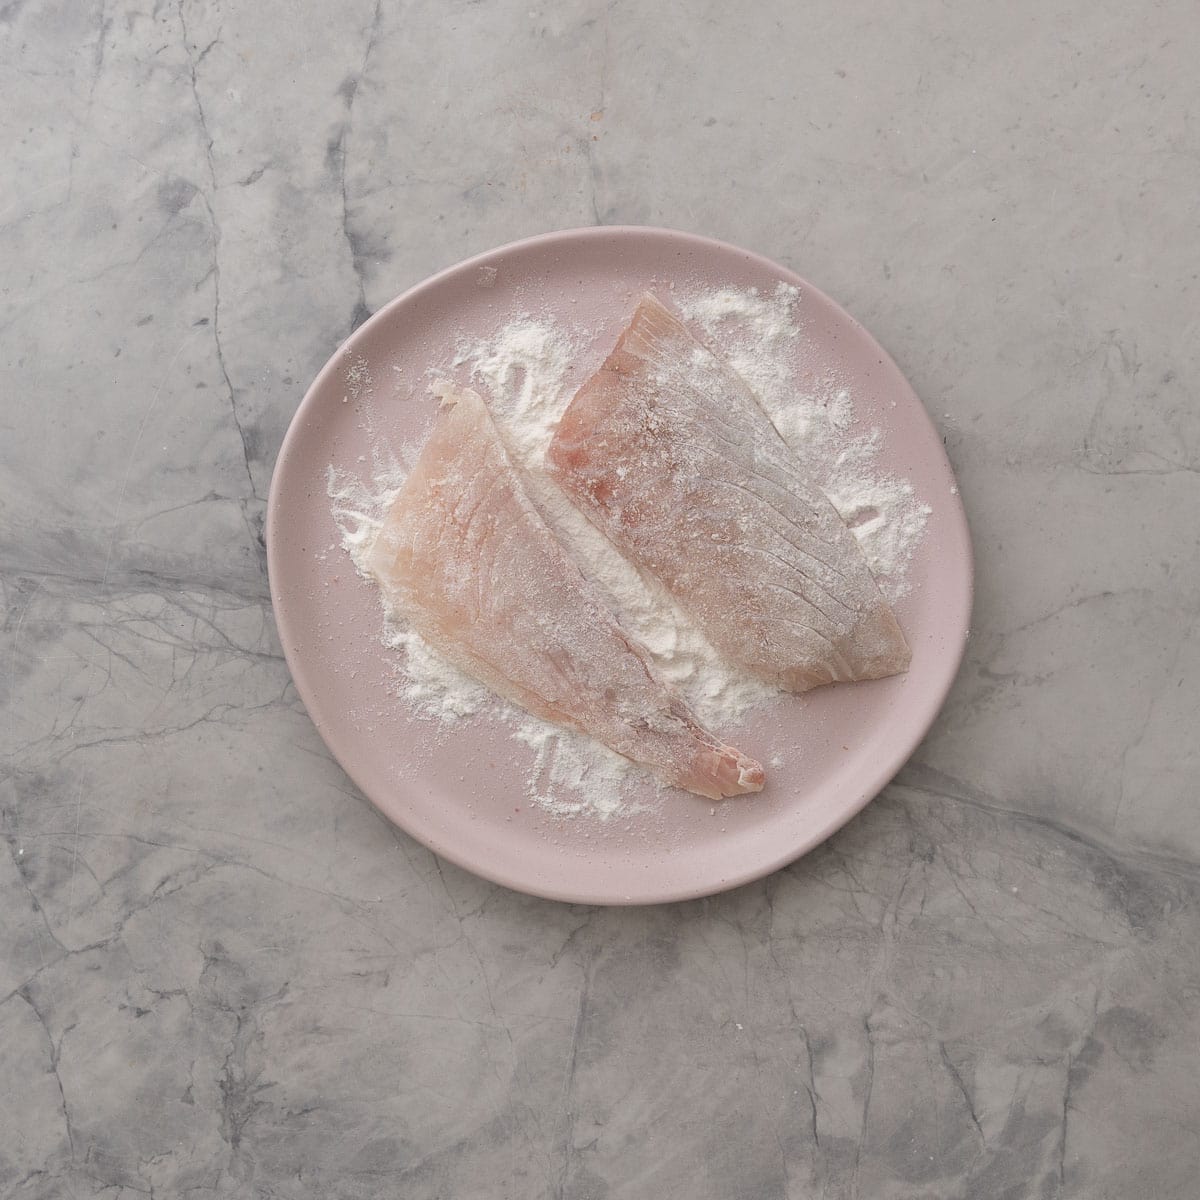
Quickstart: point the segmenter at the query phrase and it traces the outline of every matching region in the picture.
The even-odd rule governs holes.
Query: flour
[[[748,369],[744,376],[756,392],[776,381],[781,371],[780,355],[800,337],[802,329],[798,307],[801,295],[799,289],[781,281],[770,296],[764,296],[755,289],[742,290],[727,288],[701,292],[677,303],[682,313],[714,338],[718,350],[729,336],[747,346],[752,343],[758,357],[743,356]]]
[[[774,688],[727,665],[657,581],[639,573],[565,496],[543,470],[544,452],[576,386],[598,365],[604,351],[588,350],[589,333],[523,313],[488,338],[459,344],[443,370],[431,373],[429,382],[435,395],[449,376],[464,377],[484,395],[510,457],[523,469],[529,497],[585,574],[602,590],[627,629],[647,648],[660,674],[682,693],[703,723],[727,735],[755,708],[779,695]],[[854,531],[883,590],[893,600],[907,591],[906,570],[929,515],[907,482],[882,475],[875,469],[881,438],[879,431],[858,429],[852,397],[832,379],[802,390],[797,381],[795,349],[803,334],[800,290],[781,283],[771,295],[724,288],[675,298],[682,311],[754,389],[775,424]],[[591,738],[548,724],[503,701],[443,659],[384,602],[382,642],[396,652],[395,692],[413,713],[444,728],[486,712],[510,724],[514,738],[534,752],[525,794],[534,805],[565,818],[587,814],[604,820],[634,811],[633,791],[645,778],[644,771]],[[344,547],[360,574],[369,579],[370,548],[419,448],[399,447],[395,454],[372,438],[373,460],[363,479],[330,468],[327,488]],[[357,397],[369,392],[370,381],[354,363],[347,384]]]
[[[590,812],[606,821],[618,814],[626,815],[632,810],[626,794],[634,767],[628,760],[593,739],[564,731],[558,727],[527,716],[516,724],[514,737],[535,751],[535,758],[527,784],[526,798],[541,808],[560,816],[571,817]]]
[[[348,403],[350,399],[358,400],[366,393],[370,393],[373,387],[367,360],[363,356],[358,356],[351,362],[346,372],[346,380],[347,394],[343,399],[343,403]]]

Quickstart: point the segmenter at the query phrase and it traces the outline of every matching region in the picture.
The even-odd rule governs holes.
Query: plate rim
[[[800,859],[845,826],[887,787],[921,744],[944,707],[965,657],[975,598],[974,548],[960,488],[951,495],[945,514],[949,530],[963,545],[963,602],[959,629],[947,631],[946,644],[954,649],[945,656],[942,676],[931,690],[935,701],[904,743],[905,748],[886,757],[870,774],[870,780],[846,807],[773,856],[718,880],[658,890],[648,887],[618,896],[600,896],[543,885],[457,854],[453,846],[436,845],[404,819],[386,810],[328,740],[314,714],[319,708],[318,692],[290,644],[289,621],[276,582],[282,573],[274,536],[286,467],[300,439],[300,432],[328,381],[343,364],[347,351],[375,325],[386,323],[392,313],[453,278],[507,253],[564,242],[603,238],[667,238],[698,250],[738,255],[755,266],[815,296],[862,335],[901,382],[915,405],[913,413],[937,440],[940,436],[927,407],[887,350],[862,323],[823,290],[775,260],[732,243],[694,233],[653,225],[599,225],[555,230],[507,242],[438,270],[391,299],[341,341],[310,383],[289,422],[272,469],[264,526],[269,592],[276,629],[291,678],[308,716],[335,762],[382,817],[434,853],[469,873],[523,894],[570,904],[623,907],[685,902],[733,890],[766,877]],[[952,477],[958,479],[947,457]]]

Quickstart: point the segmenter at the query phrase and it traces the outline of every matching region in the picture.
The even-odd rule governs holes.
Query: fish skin
[[[546,452],[547,469],[562,489],[632,562],[658,578],[724,657],[775,684],[797,692],[832,682],[879,678],[907,670],[911,654],[895,616],[877,585],[854,536],[782,438],[744,380],[697,338],[656,297],[645,295],[605,363],[577,390]]]
[[[619,753],[650,768],[666,782],[713,799],[762,790],[763,766],[705,730],[680,696],[658,677],[645,649],[622,628],[598,591],[569,557],[529,500],[482,399],[469,389],[446,389],[444,407],[411,473],[390,506],[368,557],[371,573],[416,631],[457,667],[536,716],[592,736]]]

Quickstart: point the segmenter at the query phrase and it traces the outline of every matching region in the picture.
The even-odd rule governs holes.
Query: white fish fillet
[[[657,677],[644,649],[623,630],[599,593],[570,559],[528,499],[483,401],[473,391],[453,391],[408,479],[389,509],[369,557],[372,574],[421,636],[459,668],[535,715],[594,737],[621,754],[650,768],[667,782],[711,798],[761,790],[765,778],[762,766],[704,730],[678,694]]]
[[[572,499],[630,560],[659,578],[724,656],[759,676],[798,692],[830,682],[879,678],[906,670],[911,654],[893,612],[877,586],[855,538],[779,434],[743,379],[654,297],[645,296],[606,362],[576,393],[546,454],[549,472]]]

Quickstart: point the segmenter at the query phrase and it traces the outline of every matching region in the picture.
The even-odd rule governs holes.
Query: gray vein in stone
[[[1049,611],[1007,631],[1006,637],[1010,637],[1044,625],[1062,614],[1099,601],[1105,601],[1130,592],[1147,594],[1144,589],[1130,589],[1120,592],[1110,589],[1105,589],[1076,598],[1058,605]]]
[[[585,160],[588,178],[588,192],[593,223],[598,226],[605,223],[598,198],[600,180],[598,158],[598,144],[589,125],[584,134]],[[613,3],[609,3],[600,19],[602,36],[598,83],[598,97],[595,111],[599,112],[603,120],[608,102],[610,61],[611,49],[610,42],[611,34],[610,25]]]
[[[225,723],[226,718],[254,712],[260,712],[286,704],[284,694],[260,704],[248,705],[224,701],[213,705],[198,717],[176,725],[132,729],[127,732],[83,739],[74,736],[68,745],[57,749],[57,761],[61,764],[74,755],[105,746],[113,746],[147,744],[170,739],[204,725]],[[29,743],[23,748],[26,753],[36,748],[48,745],[58,746],[65,739],[67,732],[75,729],[74,724],[68,724],[65,728]],[[285,693],[290,686],[290,680],[284,686]]]
[[[241,498],[222,495],[213,490],[203,496],[145,514],[132,526],[130,532],[135,533],[146,525],[167,515],[193,510],[207,504],[220,503],[239,505],[243,502]]]
[[[1200,878],[1200,862],[1159,852],[1114,846],[1095,834],[1087,833],[1056,819],[1022,811],[1008,806],[971,785],[913,759],[904,767],[892,786],[958,802],[988,813],[1046,829],[1070,841],[1083,846],[1128,869],[1143,872],[1174,875],[1192,881]]]
[[[1066,1179],[1065,1161],[1067,1148],[1068,1126],[1071,1101],[1073,1057],[1068,1055],[1065,1067],[1065,1081],[1062,1100],[1061,1124],[1058,1148],[1058,1192],[1060,1196],[1065,1195]]]
[[[973,1101],[960,1072],[951,1059],[947,1051],[945,1042],[939,1041],[938,1046],[942,1063],[961,1095],[982,1147],[986,1145],[987,1140],[984,1134],[977,1115]]]
[[[562,1090],[562,1108],[565,1126],[561,1146],[561,1167],[555,1190],[556,1200],[564,1200],[571,1168],[577,1156],[577,1151],[574,1143],[577,1114],[575,1103],[575,1086],[578,1067],[578,1056],[587,1018],[592,964],[590,959],[583,967],[576,1016]]]
[[[66,177],[26,193],[18,204],[13,206],[0,215],[0,231],[9,230],[22,225],[35,218],[45,216],[68,207],[72,199],[73,176],[69,159]],[[64,190],[61,198],[43,207],[24,207],[34,199],[60,188]],[[0,332],[6,331],[27,314],[26,308],[22,306],[15,309],[13,317],[0,325]],[[67,282],[62,285],[62,290],[69,288],[71,283]]]
[[[100,583],[102,589],[106,586],[118,538],[122,525],[122,515],[133,465],[151,415],[154,411],[179,358],[192,335],[188,333],[180,342],[141,417],[127,460],[115,506],[112,532],[109,541]]]
[[[806,1052],[807,1068],[807,1080],[804,1085],[809,1099],[811,1120],[811,1132],[815,1149],[820,1149],[820,1140],[818,1124],[818,1091],[816,1086],[814,1053],[807,1028],[800,1020],[793,1002],[789,999],[789,1006],[794,1025],[800,1032]]]
[[[56,1043],[53,1037],[45,1016],[26,985],[16,993],[29,1007],[44,1032],[49,1050],[50,1068],[57,1086],[60,1110],[63,1120],[72,1158],[75,1154],[75,1137],[72,1119],[59,1071],[59,1065],[62,1043],[62,1038]]]
[[[192,98],[204,148],[210,191],[200,193],[209,218],[212,246],[213,310],[211,323],[215,353],[228,396],[231,415],[241,443],[243,461],[251,499],[260,501],[251,466],[250,444],[239,414],[235,389],[227,365],[221,336],[221,267],[220,262],[221,230],[216,214],[218,186],[214,153],[214,140],[201,96],[197,68],[220,39],[213,39],[197,57],[189,34],[184,0],[177,0],[177,9],[185,56],[187,60]]]
[[[1130,477],[1135,476],[1168,477],[1180,474],[1200,474],[1200,465],[1194,463],[1169,460],[1160,455],[1151,455],[1160,461],[1161,465],[1157,467],[1106,467],[1083,462],[1078,463],[1078,469],[1084,473],[1108,477]]]
[[[92,73],[89,85],[87,103],[87,111],[90,119],[93,109],[96,90],[104,68],[106,47],[105,43],[112,26],[112,19],[108,13],[108,0],[100,0],[98,14],[96,22],[97,34],[93,52]]]
[[[261,605],[271,599],[266,583],[251,591],[237,591],[238,581],[223,577],[180,575],[145,568],[123,569],[115,572],[107,568],[101,573],[89,574],[84,572],[48,571],[40,567],[10,560],[0,564],[0,574],[9,578],[38,578],[44,582],[55,581],[79,589],[88,589],[104,601],[110,601],[121,595],[145,593],[159,595],[174,601],[182,590],[203,591],[215,596],[229,597],[249,605]]]
[[[343,235],[349,251],[352,269],[358,286],[358,300],[351,318],[351,330],[355,329],[372,315],[366,301],[366,288],[365,273],[367,257],[366,241],[352,228],[350,216],[351,207],[347,189],[346,167],[348,142],[352,131],[354,103],[357,92],[366,77],[370,59],[378,38],[382,22],[382,0],[376,0],[372,19],[368,28],[366,42],[357,75],[346,83],[342,90],[346,104],[346,114],[336,139],[330,146],[328,158],[336,165],[341,201],[341,223]]]
[[[855,1153],[854,1168],[854,1176],[857,1181],[861,1167],[862,1157],[866,1144],[870,1106],[874,1088],[876,1064],[876,1046],[875,1037],[871,1024],[871,1014],[869,1013],[862,1018],[862,1025],[866,1038],[866,1075],[863,1098],[861,1124]]]

